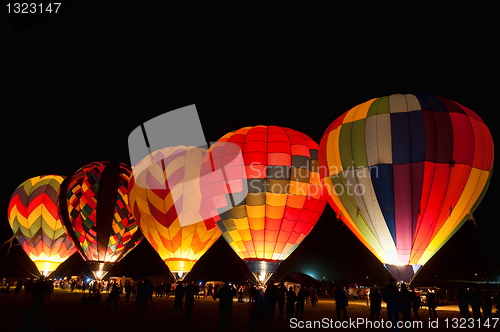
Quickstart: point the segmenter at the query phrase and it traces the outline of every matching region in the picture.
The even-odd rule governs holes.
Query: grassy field
[[[49,300],[45,304],[45,322],[51,327],[52,331],[87,332],[148,331],[219,331],[219,325],[220,319],[217,301],[210,299],[200,299],[195,301],[191,321],[187,323],[184,312],[174,311],[174,298],[154,298],[154,306],[149,306],[143,318],[135,318],[136,308],[133,301],[126,303],[123,295],[116,311],[107,309],[106,298],[108,294],[103,294],[101,304],[80,304],[81,294],[56,289]],[[276,308],[275,322],[272,326],[264,323],[264,315],[257,315],[254,331],[287,331],[316,326],[326,330],[337,327],[341,329],[358,330],[367,330],[369,326],[364,323],[357,325],[352,324],[341,326],[340,322],[336,322],[335,303],[330,299],[321,299],[316,307],[306,304],[304,312],[304,322],[291,324],[286,321],[278,321],[279,313]],[[27,314],[30,308],[31,300],[24,300],[24,291],[17,298],[13,292],[9,294],[0,294],[0,332],[18,331],[24,326]],[[455,326],[460,328],[460,314],[455,304],[437,308],[438,317],[437,328],[429,325],[429,314],[425,308],[420,309],[421,327],[417,326],[412,330],[425,331],[445,330],[447,324],[450,330]],[[233,331],[249,331],[255,316],[255,303],[239,303],[235,301],[233,305]],[[353,301],[347,309],[349,317],[354,320],[368,318],[370,313],[369,307],[362,301]],[[387,320],[386,308],[382,307],[381,319]],[[385,325],[378,328],[373,326],[374,331],[389,330]],[[498,330],[500,323],[494,328],[484,328],[480,330]],[[479,329],[466,328],[467,332]]]

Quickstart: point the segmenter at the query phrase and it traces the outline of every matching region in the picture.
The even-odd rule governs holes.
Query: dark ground
[[[106,311],[106,302],[107,293],[102,295],[102,304],[80,305],[81,294],[56,289],[49,300],[45,304],[45,322],[49,324],[53,331],[90,332],[141,331],[219,331],[219,318],[218,303],[210,299],[200,299],[195,302],[193,312],[192,321],[188,323],[185,319],[185,312],[173,311],[174,301],[173,297],[154,298],[154,305],[146,310],[143,320],[134,318],[136,309],[132,298],[130,303],[126,303],[123,295],[117,310]],[[23,327],[31,301],[24,299],[24,291],[17,298],[13,292],[10,294],[0,294],[0,332],[18,331]],[[453,318],[461,319],[457,305],[453,304],[437,308],[439,329],[428,328],[429,316],[426,308],[419,309],[423,327],[412,329],[417,331],[441,330],[445,329],[447,317],[449,328],[454,323]],[[254,314],[255,303],[239,303],[235,301],[233,305],[233,331],[249,331]],[[310,304],[306,304],[304,312],[304,320],[321,320],[325,318],[332,319],[334,325],[336,320],[334,301],[329,298],[319,300],[317,307],[313,308]],[[369,308],[364,301],[353,301],[348,308],[348,316],[354,319],[359,318],[368,318],[370,313]],[[259,317],[255,331],[282,331],[295,330],[285,321],[277,321],[278,313],[276,309],[276,323],[272,326],[266,326],[263,321],[263,316]],[[352,330],[368,330],[364,324],[356,328],[348,328]],[[387,316],[383,306],[380,318],[386,320]],[[489,331],[498,330],[498,322],[495,330],[490,327]],[[479,330],[467,328],[468,331]],[[384,328],[375,330],[390,330]],[[489,330],[484,328],[480,330]]]

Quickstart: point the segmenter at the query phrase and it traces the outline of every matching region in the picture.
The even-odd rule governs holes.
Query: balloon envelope
[[[103,277],[115,263],[119,262],[124,257],[143,239],[136,221],[131,214],[128,202],[128,183],[132,172],[129,165],[103,161],[90,163],[82,167],[71,176],[68,176],[61,186],[60,191],[60,207],[62,220],[67,231],[84,260],[88,263],[92,271],[97,278]]]
[[[279,264],[291,254],[309,233],[316,223],[324,209],[326,202],[319,176],[318,153],[318,144],[303,133],[287,128],[263,125],[252,127],[246,127],[227,134],[210,147],[209,160],[205,160],[201,174],[207,174],[216,169],[226,169],[221,180],[204,183],[202,176],[202,192],[212,215],[218,218],[217,224],[226,240],[233,249],[247,264],[258,281],[265,282],[277,269]],[[241,150],[242,154],[242,165],[233,165],[226,167]],[[206,195],[204,190],[220,183],[224,184],[219,191],[211,189]],[[227,143],[237,145],[237,149]]]
[[[420,94],[398,94],[370,100],[351,109],[331,123],[325,132],[320,144],[320,162],[323,182],[329,193],[331,205],[341,219],[362,242],[386,267],[396,278],[410,281],[413,276],[458,229],[471,215],[487,187],[493,165],[493,142],[490,132],[480,117],[469,109],[453,101],[443,98]]]
[[[34,177],[23,182],[14,192],[8,205],[8,213],[10,225],[22,248],[34,263],[41,274],[47,275],[56,270],[58,266],[74,253],[76,249],[62,225],[57,208],[58,202],[57,194],[64,177],[56,175],[48,175]]]
[[[164,148],[154,152],[140,161],[133,169],[133,176],[129,184],[130,196],[130,203],[133,214],[137,220],[143,234],[165,263],[176,279],[185,277],[194,265],[221,235],[215,224],[215,220],[203,214],[204,206],[201,197],[199,182],[200,168],[206,149],[194,147],[177,146]]]

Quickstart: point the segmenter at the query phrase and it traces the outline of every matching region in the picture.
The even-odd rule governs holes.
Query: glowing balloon
[[[32,178],[24,182],[16,189],[11,198],[8,208],[8,214],[10,225],[22,248],[35,264],[40,273],[46,276],[55,271],[58,266],[74,253],[76,249],[71,241],[62,225],[57,208],[58,201],[57,194],[64,177],[56,175],[47,175]]]
[[[215,220],[204,214],[204,207],[201,197],[199,182],[200,168],[206,149],[194,147],[177,146],[165,148],[152,153],[140,161],[133,169],[133,176],[129,184],[130,198],[130,204],[133,214],[138,221],[143,234],[165,263],[176,279],[183,279],[194,265],[221,235],[215,224]]]
[[[202,191],[212,216],[217,216],[217,224],[226,240],[240,258],[244,260],[257,280],[264,284],[277,269],[279,264],[291,254],[309,233],[316,223],[325,208],[326,200],[319,176],[318,153],[318,144],[303,133],[287,128],[275,126],[257,126],[243,128],[227,134],[211,146],[208,160],[203,163],[202,174],[206,174],[225,167],[224,177],[217,181],[205,182],[202,176]],[[236,165],[226,167],[241,150],[243,156],[241,168]],[[212,188],[207,195],[204,189],[223,183],[218,192]],[[227,143],[233,143],[238,149],[233,146],[228,147]],[[242,177],[242,169],[246,170]]]
[[[63,182],[60,189],[60,207],[63,224],[82,257],[86,261],[97,278],[101,278],[110,270],[112,266],[126,256],[143,238],[136,221],[131,214],[128,202],[128,184],[131,174],[130,165],[105,161],[89,163],[81,168]]]
[[[386,267],[393,276],[400,280],[411,281],[414,275],[459,228],[469,218],[486,190],[493,165],[493,142],[490,132],[480,117],[469,109],[453,101],[443,98],[420,94],[394,95],[370,100],[351,109],[331,123],[325,132],[320,144],[320,162],[324,184],[330,195],[330,204],[342,220],[362,242]]]

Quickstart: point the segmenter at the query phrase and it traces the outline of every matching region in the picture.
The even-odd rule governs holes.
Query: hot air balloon
[[[226,134],[217,142],[211,146],[209,157],[203,164],[202,175],[209,174],[215,170],[226,168],[220,180],[203,181],[206,178],[202,176],[202,193],[209,207],[210,214],[217,217],[217,224],[225,239],[240,258],[244,260],[257,281],[265,283],[277,269],[280,263],[292,253],[309,233],[318,220],[326,205],[326,200],[319,177],[318,152],[318,144],[303,133],[284,127],[259,125],[254,127],[246,127]],[[243,156],[242,160],[244,173],[238,165],[226,167],[240,150]],[[219,191],[215,190],[212,186],[223,183]],[[234,143],[229,148],[226,143]]]
[[[47,276],[76,251],[73,244],[62,225],[57,208],[58,202],[57,194],[64,177],[56,175],[46,175],[34,177],[25,181],[16,189],[11,198],[8,208],[8,214],[10,225],[22,248],[34,263],[41,274]]]
[[[128,184],[131,174],[130,166],[120,163],[103,161],[90,163],[82,167],[73,174],[67,177],[60,187],[60,208],[63,224],[82,257],[88,264],[96,278],[102,278],[113,266],[127,255],[132,249],[136,247],[143,238],[136,221],[131,214],[128,202]]]
[[[220,231],[215,224],[215,220],[204,213],[204,207],[201,197],[199,182],[200,168],[206,149],[194,147],[177,146],[164,148],[153,152],[140,161],[133,169],[133,176],[129,183],[130,199],[130,206],[143,234],[165,263],[175,279],[183,279],[191,270],[194,265],[221,235]]]
[[[337,214],[358,238],[385,266],[395,279],[410,282],[419,270],[470,217],[486,190],[493,168],[493,142],[490,132],[480,117],[466,107],[444,98],[421,94],[396,94],[370,100],[351,109],[331,123],[321,140],[319,157],[323,182],[330,195],[329,202]]]

